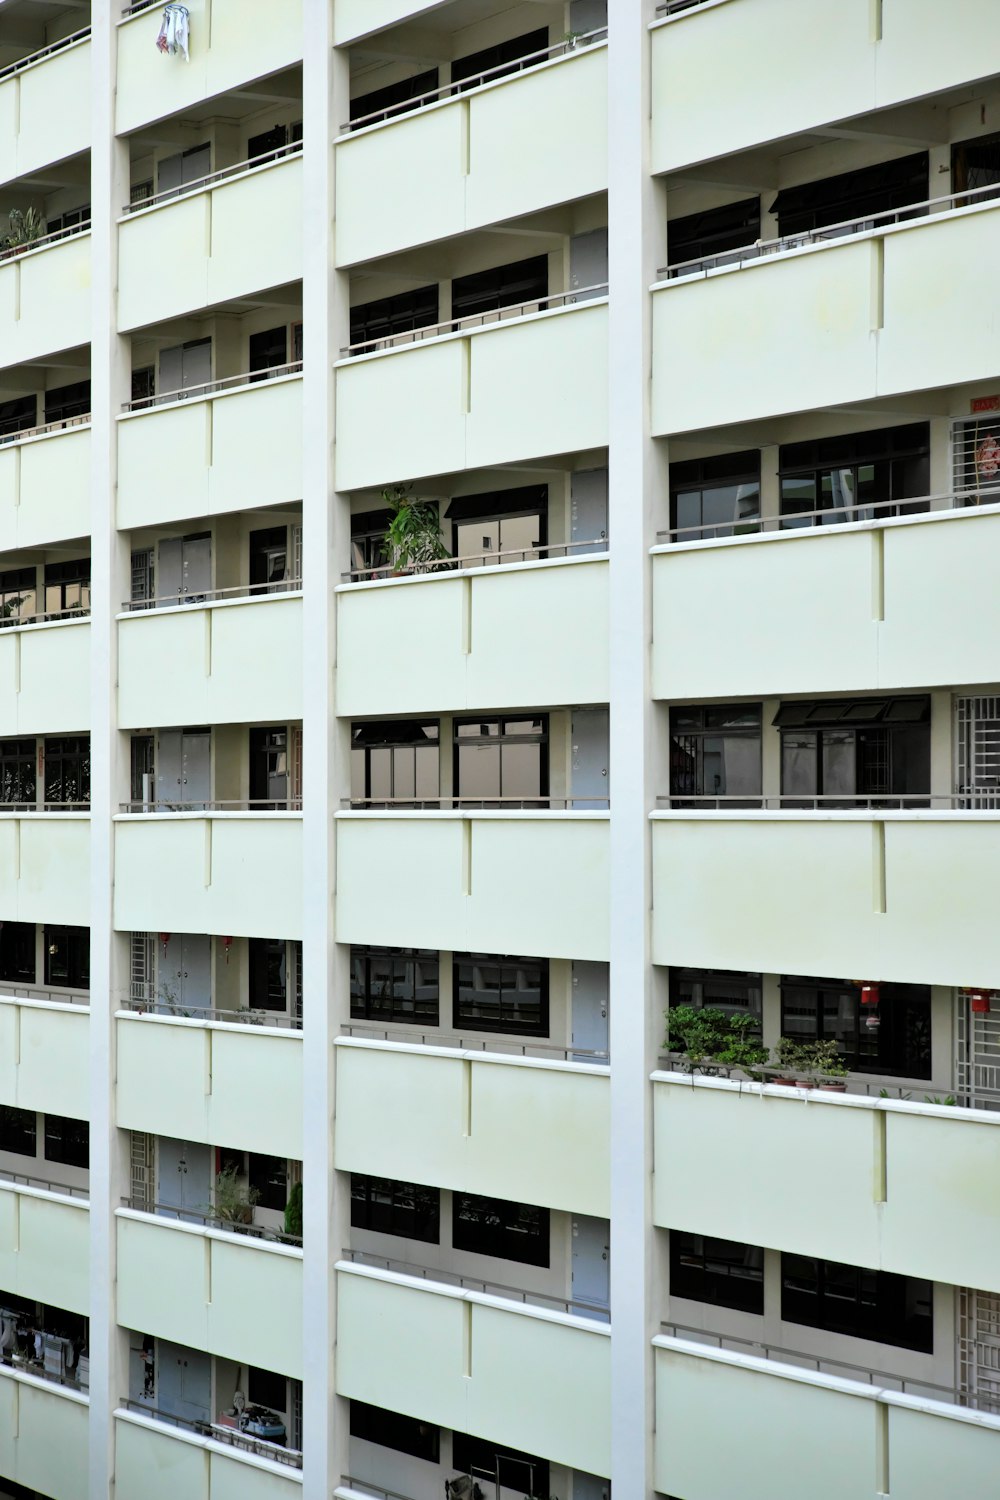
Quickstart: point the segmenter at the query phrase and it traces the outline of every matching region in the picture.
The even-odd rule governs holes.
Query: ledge
[[[113,1017],[117,1020],[146,1024],[151,1023],[182,1028],[205,1030],[219,1030],[258,1036],[278,1037],[283,1040],[302,1040],[303,1032],[301,1028],[269,1026],[265,1023],[252,1023],[238,1020],[220,1021],[216,1018],[201,1019],[195,1016],[171,1016],[142,1011],[116,1010]]]
[[[253,381],[247,379],[246,383],[227,390],[214,391],[173,401],[157,401],[138,410],[118,412],[114,417],[115,422],[123,422],[138,419],[166,411],[174,411],[180,407],[188,407],[242,395],[251,390],[262,389],[271,389],[293,381],[302,381],[303,375],[301,370],[290,374]]]
[[[260,1470],[275,1477],[302,1484],[302,1470],[293,1466],[274,1462],[229,1445],[174,1427],[120,1407],[114,1407],[112,1413],[116,1420],[128,1423],[148,1430],[158,1435],[202,1449],[219,1456]]]
[[[336,370],[347,368],[424,348],[435,347],[448,343],[466,339],[576,313],[583,309],[608,306],[610,298],[606,295],[539,311],[482,324],[477,327],[456,330],[423,339],[417,338],[392,348],[376,350],[338,358],[332,366]],[[570,288],[567,292],[554,294],[568,297],[574,294]]]
[[[86,1407],[90,1406],[89,1395],[71,1388],[5,1365],[0,1365],[0,1377],[30,1386],[42,1392],[64,1399],[69,1400]]]
[[[26,1184],[21,1184],[0,1178],[0,1192],[10,1192],[52,1203],[58,1203],[80,1209],[89,1213],[91,1204],[89,1198],[73,1197],[68,1190],[64,1193],[32,1187]]]
[[[560,822],[587,821],[610,822],[610,810],[567,809],[563,810],[541,809],[453,809],[347,808],[335,810],[334,817],[338,820],[378,820],[389,819],[412,820],[468,820],[472,819],[533,822],[552,821]]]
[[[116,621],[156,618],[196,612],[259,604],[291,599],[303,599],[303,589],[298,589],[255,594],[248,593],[232,599],[219,599],[173,605],[164,604],[147,608],[119,611],[115,616]],[[256,585],[247,585],[248,590],[252,587],[265,587]]]
[[[703,808],[654,809],[648,815],[650,821],[703,821],[707,819],[728,822],[796,822],[819,823],[823,822],[948,823],[980,823],[987,825],[1000,823],[1000,810],[950,809],[862,809],[844,808],[836,810],[804,809],[773,809],[748,807],[738,810]]]
[[[568,1059],[543,1059],[480,1051],[384,1040],[337,1036],[332,1044],[336,1047],[353,1048],[363,1050],[390,1051],[409,1055],[438,1057],[455,1060],[575,1074],[609,1078],[608,1063],[592,1064],[572,1061]],[[522,1038],[517,1044],[532,1045],[534,1038]],[[1000,1114],[996,1118],[1000,1124]]]
[[[776,1098],[790,1101],[794,1098],[804,1104],[890,1113],[912,1116],[917,1115],[954,1122],[969,1121],[1000,1128],[1000,1112],[985,1109],[960,1106],[937,1105],[920,1101],[885,1098],[775,1084],[764,1084],[709,1077],[694,1077],[690,1074],[657,1069],[649,1075],[651,1082],[682,1087]],[[931,1087],[929,1079],[924,1086]]]
[[[516,573],[546,569],[608,562],[610,553],[606,550],[599,553],[590,553],[577,557],[544,558],[507,564],[496,564],[463,568],[441,569],[429,572],[398,577],[387,576],[377,579],[363,579],[336,585],[334,592],[341,593],[380,588],[387,586],[393,587],[469,578],[480,576]],[[668,547],[659,550],[673,550]]]
[[[752,545],[763,543],[800,541],[950,522],[966,519],[1000,514],[1000,501],[991,504],[956,507],[906,516],[838,523],[829,525],[798,526],[737,536],[659,543],[648,549],[651,556],[675,554],[680,551],[712,550],[725,547]],[[757,524],[762,520],[777,521],[777,517],[751,518],[733,524]],[[933,497],[913,497],[913,503]],[[899,500],[899,504],[912,503]]]
[[[239,1248],[248,1248],[252,1250],[300,1261],[304,1258],[302,1247],[284,1245],[251,1235],[242,1235],[205,1225],[194,1225],[153,1213],[147,1213],[119,1206],[113,1211],[116,1219],[128,1220],[178,1233],[193,1235],[201,1239],[213,1240],[229,1246],[235,1245]]]

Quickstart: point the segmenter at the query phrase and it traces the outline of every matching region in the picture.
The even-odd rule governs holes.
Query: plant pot
[[[773,1084],[786,1087],[797,1087],[795,1078],[785,1077],[774,1077],[769,1081]]]
[[[820,1091],[843,1093],[847,1092],[847,1086],[846,1082],[825,1082],[818,1085]]]

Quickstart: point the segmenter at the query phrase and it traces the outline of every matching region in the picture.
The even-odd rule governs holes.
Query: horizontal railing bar
[[[228,167],[219,169],[202,177],[148,197],[122,206],[122,213],[128,215],[134,214],[226,180],[276,160],[303,153],[303,141],[296,141],[277,147]]]
[[[608,283],[596,285],[553,294],[458,318],[454,318],[341,347],[341,359],[363,353],[390,349],[436,337],[442,334],[489,326],[559,306],[574,305],[607,295]]]
[[[991,797],[1000,802],[1000,785],[995,790],[990,788],[972,789],[965,793],[858,796],[827,794],[811,796],[799,794],[762,795],[744,794],[690,794],[657,796],[657,806],[667,808],[689,806],[695,809],[718,810],[734,809],[761,810],[781,809],[822,811],[826,808],[848,810],[918,810],[939,806],[947,810],[976,810],[969,805],[974,801]]]
[[[187,1430],[207,1439],[225,1444],[257,1456],[297,1469],[302,1468],[302,1454],[296,1450],[250,1437],[236,1429],[224,1429],[209,1421],[200,1421],[165,1412],[147,1403],[132,1398],[122,1397],[118,1404],[121,1409],[143,1415],[153,1420]]]
[[[399,1492],[385,1488],[376,1484],[372,1481],[355,1478],[349,1475],[342,1475],[339,1487],[352,1489],[370,1496],[372,1500],[412,1500],[412,1497],[404,1495]]]
[[[556,1044],[528,1039],[509,1039],[481,1033],[468,1036],[464,1033],[436,1033],[428,1028],[422,1029],[419,1034],[402,1029],[407,1024],[418,1026],[420,1022],[384,1026],[371,1022],[352,1020],[341,1025],[340,1031],[352,1037],[361,1032],[382,1033],[382,1039],[388,1041],[392,1032],[406,1042],[422,1045],[455,1046],[457,1050],[479,1050],[485,1052],[498,1051],[502,1048],[510,1048],[527,1057],[529,1051],[551,1052],[566,1058],[592,1058],[600,1062],[609,1061],[609,1051],[577,1047],[561,1047]]]
[[[0,815],[15,813],[20,814],[72,811],[77,812],[89,812],[90,808],[89,800],[77,802],[38,802],[32,803],[0,801]]]
[[[609,797],[572,796],[568,797],[509,797],[501,796],[478,798],[456,796],[432,798],[343,798],[340,806],[344,808],[367,808],[375,810],[397,808],[413,810],[443,809],[448,810],[479,810],[497,807],[521,808],[527,810],[573,810],[581,803],[600,811],[610,807]]]
[[[72,607],[57,611],[41,612],[29,615],[12,615],[0,617],[0,628],[12,628],[24,625],[55,622],[72,619],[89,619],[92,610],[88,607]]]
[[[260,1026],[265,1029],[285,1029],[301,1030],[303,1026],[302,1018],[285,1013],[249,1007],[244,1010],[229,1010],[200,1006],[193,1004],[186,1006],[157,997],[144,998],[132,995],[120,999],[121,1008],[140,1014],[180,1019],[206,1020],[232,1024]]]
[[[43,248],[62,240],[90,233],[92,222],[88,219],[75,225],[38,236],[24,243],[0,249],[0,261],[11,259],[37,249]]]
[[[809,1079],[807,1083],[797,1082],[794,1086],[810,1088],[814,1082],[823,1091],[841,1091],[872,1098],[875,1089],[879,1096],[891,1097],[893,1088],[901,1102],[912,1102],[913,1091],[931,1091],[915,1103],[934,1103],[934,1094],[943,1095],[950,1101],[949,1107],[974,1108],[975,1104],[962,1102],[951,1086],[937,1083],[930,1079],[906,1079],[896,1082],[883,1075],[868,1076],[855,1070],[842,1074],[811,1068],[798,1068],[773,1063],[750,1066],[744,1068],[709,1057],[693,1063],[684,1052],[668,1050],[659,1054],[659,1061],[666,1065],[665,1070],[689,1075],[694,1081],[696,1073],[706,1077],[722,1077],[738,1082],[777,1082],[783,1079]]]
[[[341,126],[342,133],[349,133],[378,122],[391,120],[406,114],[415,112],[427,104],[448,96],[455,97],[472,91],[483,83],[502,76],[512,76],[553,57],[567,54],[581,46],[607,37],[607,27],[576,35],[573,40],[564,39],[547,48],[532,52],[463,79],[454,80],[436,89],[348,121]]]
[[[929,211],[947,212],[949,207],[965,207],[1000,196],[998,184],[989,184],[983,187],[965,190],[842,221],[771,240],[758,240],[747,245],[659,268],[657,277],[671,279],[686,274],[692,274],[698,267],[707,272],[714,267],[742,264],[745,256],[748,263],[806,245],[821,243],[829,239],[841,239],[852,232],[858,233],[892,226],[907,217],[924,217]]]
[[[144,410],[160,405],[184,399],[195,399],[232,389],[243,388],[285,376],[301,373],[303,366],[301,360],[257,371],[250,371],[193,386],[161,392],[145,397],[136,398],[123,404],[122,411],[129,412]]]
[[[486,566],[499,563],[503,559],[515,559],[523,562],[539,560],[537,554],[564,555],[582,548],[602,547],[606,551],[609,545],[607,536],[590,540],[543,544],[532,547],[470,554],[434,560],[401,569],[389,564],[346,571],[341,574],[343,581],[376,581],[387,577],[414,576],[442,572],[455,572],[478,565],[481,561]]]
[[[68,428],[90,424],[92,414],[88,412],[77,416],[59,419],[26,429],[22,429],[12,433],[0,434],[0,445],[10,444],[37,437]]]
[[[609,1305],[580,1299],[564,1298],[551,1294],[513,1287],[490,1279],[468,1276],[440,1268],[435,1268],[377,1255],[363,1249],[342,1249],[342,1257],[351,1261],[425,1279],[439,1280],[471,1290],[481,1289],[488,1296],[492,1290],[506,1297],[515,1298],[527,1305],[530,1298],[542,1303],[551,1303],[570,1313],[574,1307],[584,1308],[588,1313],[595,1312],[610,1317]]]
[[[981,504],[1000,504],[1000,480],[994,488],[982,487],[975,489],[948,491],[899,499],[860,502],[847,506],[829,507],[769,516],[751,516],[665,529],[656,534],[667,541],[684,539],[687,533],[699,533],[695,540],[702,539],[705,532],[731,531],[735,534],[744,535],[801,530],[821,530],[822,526],[804,527],[797,523],[817,518],[833,525],[859,519],[877,521],[896,519],[894,515],[870,517],[861,513],[880,511],[902,512],[908,508],[924,507],[913,514],[944,513],[958,509],[972,509]]]
[[[175,606],[198,604],[245,597],[259,597],[302,590],[301,578],[290,578],[282,581],[260,584],[243,584],[220,589],[194,590],[189,594],[162,595],[147,599],[122,601],[122,612],[143,612]]]
[[[706,0],[660,0],[656,7],[656,15],[668,15],[685,10],[695,8],[709,2]]]
[[[15,1186],[24,1186],[89,1201],[89,1188],[68,1185],[28,1175],[15,1173],[6,1169],[0,1168],[0,1180],[8,1182]]]
[[[45,1003],[73,1004],[88,1007],[90,1003],[90,992],[70,990],[62,991],[39,989],[27,986],[0,984],[0,1001],[8,999]]]
[[[295,797],[256,799],[194,799],[189,802],[176,799],[137,799],[119,804],[119,811],[123,813],[164,811],[169,812],[253,811],[302,812],[302,797]]]
[[[149,1204],[134,1194],[121,1197],[122,1206],[131,1210],[184,1223],[191,1222],[242,1236],[302,1247],[302,1235],[296,1235],[263,1225],[234,1223],[209,1212],[159,1203]]]
[[[4,68],[0,69],[0,82],[36,64],[52,54],[65,49],[77,42],[90,37],[92,27],[88,26],[60,39]]]

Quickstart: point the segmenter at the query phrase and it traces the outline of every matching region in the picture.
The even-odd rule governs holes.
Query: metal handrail
[[[35,802],[31,803],[15,802],[7,802],[0,799],[0,816],[12,814],[16,815],[61,812],[90,813],[90,800],[75,802]]]
[[[122,12],[125,17],[152,8],[162,2],[162,0],[131,0],[131,3],[124,4],[122,8]]]
[[[132,1211],[174,1220],[178,1222],[198,1224],[227,1233],[302,1248],[303,1237],[255,1223],[240,1224],[225,1220],[209,1212],[156,1202],[151,1205],[134,1194],[122,1196],[121,1205]]]
[[[977,1393],[927,1380],[897,1374],[759,1341],[711,1331],[673,1322],[661,1322],[661,1331],[668,1336],[699,1341],[724,1351],[731,1345],[739,1346],[732,1353],[745,1349],[762,1359],[788,1363],[799,1362],[818,1373],[849,1372],[840,1376],[845,1379],[861,1379],[863,1383],[889,1390],[898,1389],[899,1393],[935,1391],[942,1394],[949,1404],[995,1412],[1000,1411],[1000,1396],[986,1397],[981,1401]]]
[[[44,1363],[37,1362],[33,1359],[27,1360],[15,1359],[5,1353],[0,1358],[0,1369],[9,1368],[20,1370],[45,1383],[80,1392],[86,1390],[77,1377],[69,1374],[61,1376],[45,1369]],[[39,1329],[43,1334],[47,1330]]]
[[[150,396],[136,398],[124,403],[122,408],[123,412],[134,412],[185,399],[199,399],[205,396],[245,387],[282,377],[302,373],[303,362],[299,360],[261,370],[242,372],[237,375],[203,383],[198,385],[161,392]]]
[[[43,248],[62,240],[91,233],[91,220],[87,219],[76,225],[39,236],[25,243],[0,249],[0,262],[15,258],[32,251]]]
[[[608,282],[532,299],[479,313],[451,319],[378,338],[363,341],[340,348],[340,358],[347,358],[361,354],[391,349],[437,337],[444,334],[494,325],[538,312],[576,304],[582,300],[588,302],[608,294]]]
[[[302,796],[284,798],[248,799],[196,799],[189,801],[153,798],[148,800],[138,799],[120,803],[119,812],[123,814],[164,812],[183,813],[208,813],[220,811],[252,812],[297,813],[302,811]]]
[[[121,602],[121,611],[131,613],[148,611],[186,605],[195,605],[245,597],[253,598],[302,590],[302,578],[289,578],[278,582],[271,582],[263,584],[243,584],[220,589],[195,590],[188,594],[161,595],[146,599],[132,599]]]
[[[360,1033],[381,1033],[381,1039],[389,1042],[392,1038],[390,1033],[394,1033],[405,1043],[424,1046],[454,1046],[456,1050],[494,1052],[506,1049],[527,1058],[529,1053],[544,1052],[557,1054],[565,1059],[591,1059],[598,1063],[609,1062],[609,1051],[576,1047],[560,1047],[554,1044],[525,1038],[519,1040],[476,1033],[470,1037],[463,1033],[438,1033],[428,1030],[417,1033],[403,1030],[404,1023],[398,1023],[394,1026],[379,1026],[371,1022],[351,1021],[340,1024],[340,1032],[352,1037]]]
[[[911,1090],[904,1090],[902,1083],[882,1082],[885,1074],[869,1078],[855,1071],[842,1074],[815,1069],[801,1070],[777,1064],[765,1064],[743,1067],[724,1063],[713,1057],[693,1064],[684,1052],[667,1050],[659,1055],[659,1062],[666,1065],[666,1071],[682,1073],[696,1083],[698,1074],[704,1078],[719,1077],[739,1083],[777,1083],[794,1078],[794,1087],[805,1089],[816,1087],[825,1092],[841,1091],[870,1097],[877,1086],[879,1097],[892,1098],[890,1090],[894,1088],[900,1102],[911,1101]],[[906,1080],[920,1087],[931,1089],[944,1087],[929,1080]],[[955,1107],[976,1107],[960,1103],[949,1089],[946,1094]],[[925,1094],[923,1103],[940,1102]]]
[[[593,42],[607,39],[608,28],[604,27],[574,36],[572,40],[565,38],[547,48],[530,53],[465,78],[452,81],[436,89],[348,121],[341,126],[341,132],[350,133],[373,124],[390,120],[416,111],[426,105],[447,96],[457,97],[499,77],[512,76],[551,58],[567,54]]]
[[[835,810],[858,811],[917,811],[937,807],[947,810],[978,810],[970,806],[977,796],[994,795],[994,789],[984,788],[963,793],[945,794],[917,793],[905,795],[888,794],[875,796],[836,794],[805,795],[801,794],[759,795],[724,794],[720,795],[702,794],[666,795],[657,797],[657,807],[680,810],[687,806],[695,810],[719,811],[744,809],[750,811],[772,810],[813,811]]]
[[[63,610],[42,612],[29,615],[20,615],[0,616],[0,628],[13,628],[18,626],[57,622],[75,619],[89,619],[91,614],[90,606],[74,606]]]
[[[235,1429],[222,1428],[209,1421],[200,1421],[179,1416],[162,1410],[140,1400],[124,1397],[119,1400],[119,1408],[149,1417],[153,1420],[190,1431],[201,1437],[237,1448],[248,1453],[297,1469],[302,1469],[302,1452],[248,1436]]]
[[[435,1280],[470,1290],[481,1290],[486,1296],[495,1293],[506,1299],[517,1300],[524,1305],[553,1304],[570,1315],[575,1307],[585,1309],[585,1315],[597,1313],[610,1322],[610,1305],[517,1288],[495,1281],[478,1277],[471,1277],[440,1268],[434,1268],[382,1256],[360,1249],[344,1248],[341,1257],[357,1263],[426,1280]]]
[[[0,82],[38,63],[48,56],[90,36],[92,27],[87,26],[68,36],[60,39],[17,61],[0,69]],[[150,0],[151,4],[156,0]]]
[[[1000,480],[994,488],[984,487],[973,489],[947,491],[901,499],[859,502],[855,504],[768,516],[750,516],[665,529],[657,532],[657,538],[667,542],[685,540],[687,533],[699,533],[692,540],[715,540],[720,532],[739,536],[793,532],[797,530],[822,530],[824,523],[829,526],[858,521],[882,522],[896,518],[898,514],[946,513],[953,510],[976,508],[980,505],[1000,504]],[[802,526],[801,521],[819,521],[820,525]],[[885,515],[872,514],[884,511],[892,513]],[[703,536],[711,530],[713,537]]]
[[[208,187],[282,158],[303,154],[303,141],[296,141],[270,150],[230,166],[143,199],[123,205],[121,212],[127,215],[134,214],[177,198],[183,195],[203,190]]]
[[[0,1168],[0,1180],[8,1182],[15,1186],[25,1186],[76,1198],[89,1202],[89,1188],[82,1188],[78,1186],[72,1186],[28,1175],[15,1173],[6,1169]]]
[[[26,429],[22,429],[12,433],[0,434],[0,445],[10,444],[45,435],[56,431],[91,423],[91,412],[76,416],[60,419]]]
[[[62,991],[39,989],[31,987],[6,984],[0,984],[0,1002],[8,999],[47,1003],[71,1004],[90,1007],[90,991],[69,990]]]
[[[531,797],[495,796],[479,798],[458,795],[450,797],[426,798],[359,798],[347,797],[340,800],[343,809],[380,810],[440,810],[473,811],[498,808],[512,810],[583,810],[577,805],[584,804],[590,809],[601,811],[609,809],[611,800],[607,797],[591,797],[581,796],[559,797],[545,796]]]
[[[449,573],[480,566],[499,565],[504,558],[524,562],[543,561],[549,556],[565,556],[578,549],[600,547],[606,552],[609,546],[608,537],[562,543],[541,544],[533,547],[476,553],[434,560],[402,568],[389,564],[345,571],[341,574],[343,581],[378,581],[388,577],[407,576],[421,576],[434,573]]]
[[[371,1497],[371,1500],[412,1500],[412,1497],[404,1495],[399,1492],[379,1486],[372,1481],[359,1479],[349,1475],[341,1475],[340,1488],[350,1488]]]
[[[713,268],[751,263],[765,257],[812,244],[819,244],[831,239],[841,239],[850,234],[887,228],[906,219],[924,217],[928,212],[975,206],[977,202],[1000,198],[1000,189],[995,183],[983,187],[965,190],[842,221],[770,240],[760,240],[748,245],[659,268],[657,277],[669,279],[691,274],[699,269],[706,273]]]
[[[696,8],[709,2],[707,0],[660,0],[656,7],[656,15],[661,16],[667,16],[684,10]]]
[[[266,1029],[280,1029],[303,1030],[302,1017],[251,1007],[241,1010],[229,1010],[192,1005],[184,1006],[155,995],[144,997],[132,995],[120,999],[120,1007],[136,1014],[254,1026]]]

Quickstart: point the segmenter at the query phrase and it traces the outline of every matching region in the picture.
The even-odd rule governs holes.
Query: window
[[[0,980],[8,983],[34,985],[36,972],[36,929],[33,923],[4,921],[0,926]]]
[[[513,1489],[518,1496],[535,1497],[549,1497],[550,1483],[548,1461],[489,1441],[455,1431],[452,1442],[452,1467],[476,1479],[492,1482],[497,1494],[503,1489]]]
[[[453,279],[452,284],[452,314],[455,319],[499,310],[505,307],[544,300],[548,295],[548,259],[545,254]]]
[[[490,564],[496,562],[537,560],[539,549],[547,544],[548,486],[527,486],[508,490],[489,492],[455,498],[446,509],[444,518],[452,520],[452,554],[463,561]]]
[[[45,926],[44,931],[44,946],[45,986],[90,990],[90,928],[81,926]]]
[[[152,398],[155,393],[155,366],[148,366],[132,370],[130,400],[134,403],[143,402]]]
[[[930,488],[929,424],[917,423],[886,429],[781,446],[779,450],[780,506],[783,530],[922,512],[928,508],[925,500]],[[823,512],[818,518],[808,513]]]
[[[50,614],[73,612],[79,614],[89,612],[91,600],[90,582],[91,578],[91,559],[87,557],[62,563],[46,564],[44,572],[45,594],[45,613]]]
[[[670,777],[670,795],[677,798],[722,797],[729,799],[747,799],[746,805],[761,797],[761,705],[731,705],[725,706],[675,708],[671,710]]]
[[[48,1161],[86,1169],[89,1165],[89,1127],[88,1122],[46,1113],[44,1117],[44,1157]]]
[[[253,1367],[248,1367],[247,1374],[248,1383],[246,1392],[249,1403],[262,1406],[275,1413],[285,1414],[288,1410],[287,1399],[287,1379],[284,1375]]]
[[[384,112],[386,118],[393,118],[417,107],[413,101],[436,90],[439,84],[438,68],[433,68],[397,82],[352,98],[350,102],[350,118],[352,122],[363,120],[366,116]]]
[[[698,1009],[709,1007],[722,1010],[728,1015],[751,1015],[760,1018],[762,1008],[761,975],[729,971],[699,970],[672,968],[670,972],[670,1007],[684,1005]]]
[[[248,1152],[248,1186],[258,1193],[257,1203],[262,1209],[284,1211],[288,1198],[288,1161],[283,1158]]]
[[[374,571],[387,565],[385,536],[392,516],[388,508],[351,515],[351,568],[357,572]]]
[[[288,561],[288,530],[286,526],[278,526],[251,531],[249,538],[249,580],[252,593],[265,593],[286,582],[289,578]]]
[[[550,1262],[549,1241],[549,1209],[488,1197],[455,1193],[453,1197],[452,1242],[454,1249],[547,1268]]]
[[[763,1248],[738,1242],[672,1230],[670,1234],[670,1295],[755,1314],[764,1314]]]
[[[747,452],[674,464],[670,465],[671,528],[680,531],[679,542],[754,532],[760,528],[751,523],[760,516],[760,457],[758,449]]]
[[[439,292],[437,283],[414,290],[354,306],[350,310],[350,341],[352,345],[391,338],[397,335],[434,325],[439,321]]]
[[[933,1290],[931,1281],[796,1255],[782,1254],[782,1320],[841,1334],[928,1353],[933,1353]]]
[[[47,391],[45,395],[45,424],[63,421],[75,417],[89,414],[91,409],[91,383],[89,379]]]
[[[865,1026],[866,1014],[871,1008],[861,1006],[860,987],[845,980],[785,976],[781,977],[781,1035],[805,1041],[836,1040],[845,1063],[852,1071],[910,1078],[931,1078],[931,1017],[929,986],[886,982],[880,986],[877,1029]]]
[[[250,789],[250,801],[274,807],[287,805],[289,798],[288,731],[283,726],[270,728],[253,728],[249,729]]]
[[[549,965],[547,959],[468,954],[455,954],[453,966],[453,1024],[455,1028],[541,1036],[549,1036]]]
[[[975,193],[974,197],[961,201],[957,206],[989,201],[995,198],[997,194],[985,191],[976,191],[1000,184],[1000,134],[993,133],[974,139],[957,143],[952,146],[952,191],[957,194],[966,192]]]
[[[436,721],[399,720],[395,721],[357,723],[352,726],[351,791],[352,800],[417,802],[438,799],[440,788],[439,726]]]
[[[44,746],[45,800],[47,805],[77,805],[84,807],[89,805],[90,789],[90,735],[46,738]]]
[[[930,791],[930,701],[928,697],[782,702],[774,721],[781,731],[781,786],[784,797],[825,798],[828,805],[885,797],[914,797],[918,806]]]
[[[249,335],[248,346],[249,360],[248,367],[251,374],[251,381],[267,378],[263,372],[283,367],[288,363],[288,331],[285,325]]]
[[[37,610],[36,593],[36,569],[32,567],[11,569],[0,572],[0,620],[15,620],[33,616]]]
[[[540,28],[454,60],[451,66],[451,82],[456,83],[467,79],[462,90],[477,86],[484,73],[495,69],[490,78],[497,78],[520,71],[521,67],[532,65],[519,61],[549,48],[548,28]]]
[[[258,133],[247,138],[246,157],[248,161],[258,158],[276,159],[288,154],[287,148],[302,141],[302,121],[289,125],[280,124],[265,132]]]
[[[0,1150],[14,1154],[34,1158],[37,1152],[36,1136],[37,1126],[36,1112],[9,1106],[0,1105]]]
[[[440,1240],[440,1195],[438,1189],[417,1184],[353,1173],[351,1177],[351,1226],[356,1228],[434,1244]]]
[[[37,398],[33,395],[0,402],[0,437],[13,435],[33,428],[37,421]]]
[[[0,803],[11,805],[33,805],[36,800],[36,755],[34,739],[0,740]]]
[[[960,420],[953,423],[951,433],[955,490],[965,495],[965,504],[974,505],[980,502],[980,496],[985,495],[988,503],[996,503],[1000,482],[1000,419],[996,413],[987,413],[970,420]]]
[[[724,206],[670,220],[667,227],[668,239],[668,266],[674,266],[704,258],[719,256],[725,252],[751,246],[760,238],[760,198],[755,197]]]
[[[249,1003],[251,1008],[285,1013],[287,1006],[287,943],[285,939],[250,938],[248,942],[249,958]]]
[[[350,1435],[360,1440],[376,1444],[434,1464],[439,1463],[440,1443],[440,1430],[434,1425],[355,1400],[350,1400]]]
[[[827,226],[865,219],[900,208],[926,202],[929,195],[929,166],[927,153],[923,152],[878,165],[848,172],[781,191],[770,207],[778,217],[780,237],[804,233]]]
[[[46,234],[68,233],[89,224],[91,217],[91,205],[88,203],[46,219]]]
[[[548,798],[548,715],[522,715],[497,718],[454,721],[454,781],[456,797],[488,805],[495,799],[540,804]]]
[[[161,194],[170,191],[179,191],[193,183],[200,181],[211,172],[211,145],[206,141],[183,151],[161,159],[157,165],[157,193]]]
[[[439,1025],[439,955],[437,951],[396,948],[351,946],[351,992],[350,1013],[352,1018],[392,1022],[418,1023],[435,1026]]]

